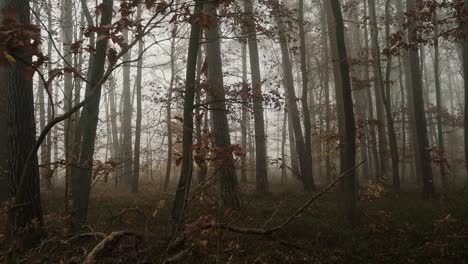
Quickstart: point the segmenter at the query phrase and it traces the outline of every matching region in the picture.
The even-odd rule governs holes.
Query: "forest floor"
[[[459,191],[433,200],[423,201],[416,190],[403,192],[397,196],[377,186],[362,190],[359,202],[359,222],[352,228],[343,222],[337,201],[337,193],[329,192],[316,201],[288,225],[277,232],[267,235],[240,234],[217,228],[200,228],[206,224],[229,221],[231,226],[258,228],[269,228],[281,223],[295,212],[311,195],[299,194],[276,186],[271,194],[260,196],[252,193],[243,195],[244,208],[238,211],[218,209],[216,195],[197,196],[191,201],[187,214],[187,223],[183,229],[187,235],[181,244],[178,235],[173,235],[173,226],[169,216],[172,196],[145,190],[136,195],[102,189],[95,190],[90,206],[89,225],[77,233],[102,232],[77,236],[67,228],[69,224],[69,216],[63,212],[63,203],[58,190],[43,196],[47,237],[38,247],[25,251],[17,258],[19,263],[80,263],[104,237],[114,231],[129,231],[137,233],[138,237],[128,235],[106,245],[96,257],[97,263],[164,263],[216,263],[451,263],[468,263],[468,191]],[[5,241],[4,236],[0,236],[0,263],[5,263],[9,246]],[[175,240],[174,246],[168,247],[170,240]]]

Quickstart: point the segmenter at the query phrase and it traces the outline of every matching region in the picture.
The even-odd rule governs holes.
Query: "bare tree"
[[[343,104],[338,113],[340,137],[340,169],[341,173],[351,170],[355,167],[355,156],[356,152],[355,139],[355,126],[353,106],[351,86],[351,82],[349,72],[349,68],[345,43],[344,24],[340,5],[338,0],[331,0],[330,3],[333,16],[330,20],[329,25],[334,25],[333,31],[336,37],[330,40],[338,54],[339,70],[342,81],[339,85],[335,84],[337,100],[339,98]],[[356,211],[357,189],[355,177],[355,173],[351,172],[347,177],[342,180],[341,188],[342,190],[342,201],[347,220],[353,225],[356,220]]]
[[[411,47],[409,50],[409,58],[411,71],[412,89],[409,89],[409,93],[412,101],[408,102],[412,105],[414,111],[412,119],[415,125],[415,129],[417,136],[415,143],[416,149],[416,161],[421,169],[422,170],[417,172],[422,176],[422,180],[423,188],[422,192],[424,198],[432,198],[435,194],[429,149],[429,145],[426,120],[424,109],[424,101],[421,76],[420,71],[418,47],[418,34],[416,30],[416,21],[410,19],[408,26],[408,41]],[[415,0],[407,0],[407,12],[415,9]]]
[[[226,98],[224,86],[222,62],[220,49],[221,45],[219,27],[217,15],[217,3],[213,0],[209,0],[206,4],[206,12],[214,22],[206,31],[208,66],[208,85],[207,92],[210,98],[209,104],[211,111],[214,140],[215,155],[216,161],[215,167],[221,186],[221,190],[224,204],[229,207],[238,207],[240,204],[237,187],[238,182],[236,176],[234,162],[231,150],[231,142],[229,130],[229,126],[227,117]]]
[[[253,0],[244,0],[244,9],[246,14],[248,41],[250,60],[250,66],[252,77],[253,101],[254,127],[255,134],[256,166],[256,188],[257,192],[264,193],[268,191],[267,162],[266,140],[263,110],[263,97],[261,87],[262,82],[261,77],[256,29],[253,11]]]
[[[175,198],[171,212],[173,220],[177,223],[182,223],[186,204],[190,188],[190,184],[192,179],[193,165],[193,151],[192,147],[193,143],[193,117],[196,85],[198,53],[200,49],[201,26],[197,23],[193,23],[191,27],[190,39],[189,43],[187,60],[186,79],[186,84],[184,102],[183,138],[182,166]],[[195,4],[194,15],[199,15],[203,9],[203,0],[195,0]]]
[[[76,223],[80,224],[86,222],[91,186],[93,161],[95,147],[96,131],[98,122],[99,108],[101,93],[101,86],[99,83],[103,76],[106,58],[107,44],[107,38],[98,38],[94,58],[89,61],[92,69],[89,75],[90,78],[86,86],[86,92],[85,97],[92,96],[92,99],[83,108],[80,120],[81,125],[80,130],[81,140],[78,164],[76,168],[76,173],[72,173],[72,188],[73,210],[73,217]],[[112,18],[112,14],[113,0],[103,0],[100,26],[105,26],[111,24]],[[92,26],[92,21],[88,21],[88,26]]]

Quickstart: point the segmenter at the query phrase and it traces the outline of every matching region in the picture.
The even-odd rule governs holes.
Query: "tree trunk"
[[[325,132],[328,136],[330,134],[331,120],[330,100],[329,69],[329,64],[330,60],[329,53],[329,42],[327,36],[327,31],[328,25],[327,25],[325,8],[322,3],[321,8],[321,28],[322,30],[321,35],[321,39],[323,51],[322,64],[324,92],[325,102],[325,115],[326,120],[325,127]],[[332,168],[330,156],[331,156],[331,150],[330,145],[328,141],[325,141],[325,152],[326,174],[326,178],[329,183],[332,179],[331,172]]]
[[[184,101],[183,137],[182,162],[182,166],[178,186],[171,213],[173,219],[176,223],[181,224],[183,220],[184,212],[190,189],[190,185],[192,177],[193,163],[192,157],[193,153],[193,116],[195,95],[197,63],[199,49],[200,45],[201,27],[198,23],[193,23],[191,29],[187,60],[186,81],[186,85]],[[203,0],[196,0],[194,14],[196,16],[200,14],[203,9]]]
[[[375,0],[368,0],[370,22],[371,44],[373,52],[373,62],[374,82],[376,102],[378,133],[379,158],[380,162],[380,167],[381,169],[380,174],[376,175],[378,179],[383,176],[387,171],[387,156],[386,154],[387,144],[385,126],[384,93],[384,83],[382,73],[381,63],[380,50],[378,43],[378,32],[375,9]]]
[[[307,169],[308,171],[303,175],[309,179],[304,180],[311,185],[312,190],[316,189],[315,188],[315,184],[313,176],[313,170],[312,147],[312,132],[310,112],[308,102],[308,96],[309,84],[308,75],[307,60],[307,56],[304,25],[304,4],[303,0],[299,0],[298,16],[300,45],[301,75],[302,73],[302,96],[301,100],[302,104],[303,119],[304,125],[304,136],[305,150],[304,155],[305,163],[308,164]]]
[[[439,45],[439,39],[436,37],[434,40],[434,76],[436,95],[437,119],[438,148],[440,161],[439,161],[440,175],[443,189],[447,192],[448,184],[446,166],[447,161],[445,151],[443,128],[442,118],[443,112],[443,108],[441,95],[441,91],[440,74],[441,74],[439,56],[440,58]],[[438,36],[439,32],[437,24],[435,26],[434,31],[434,35]],[[437,20],[437,14],[434,15],[434,20]]]
[[[254,120],[256,160],[256,191],[260,193],[264,193],[268,192],[267,161],[266,138],[263,111],[263,98],[261,84],[262,84],[260,68],[258,47],[253,10],[253,0],[244,0],[244,8],[246,14],[248,41],[250,60],[250,64],[252,79]]]
[[[468,173],[468,39],[465,37],[462,48],[463,52],[463,64],[464,86],[464,97],[465,101],[464,108],[464,132],[465,150],[465,154],[466,168]],[[463,17],[464,17],[463,24],[464,32],[468,34],[468,27],[466,19],[466,16],[468,12],[468,0],[464,0]]]
[[[421,76],[419,66],[419,60],[417,36],[416,25],[415,21],[410,20],[408,24],[408,42],[411,46],[409,50],[409,56],[411,72],[412,88],[408,91],[411,95],[414,112],[413,121],[415,125],[415,129],[417,136],[415,144],[416,148],[416,161],[421,169],[419,172],[422,177],[423,188],[422,193],[424,198],[432,198],[435,194],[429,149],[429,144],[428,140],[426,119],[424,111],[424,101]],[[415,6],[415,0],[407,0],[407,11],[412,11]]]
[[[249,93],[248,87],[247,66],[247,41],[243,39],[241,40],[242,74],[242,86],[241,97],[242,101],[241,126],[241,146],[244,151],[247,150],[247,124],[249,121],[249,99],[248,101]],[[241,182],[246,183],[247,181],[247,156],[242,154],[241,161]]]
[[[133,108],[132,108],[130,72],[130,63],[125,63],[122,68],[123,78],[123,89],[122,93],[123,101],[123,108],[122,115],[123,119],[122,126],[123,137],[122,144],[122,151],[123,179],[127,189],[132,191],[133,179],[132,140],[132,116]],[[124,43],[129,44],[129,34],[127,29],[122,31]],[[128,50],[123,56],[123,61],[126,62],[130,61],[132,56],[131,54],[131,50]]]
[[[282,56],[282,64],[284,77],[284,81],[287,95],[288,105],[288,110],[290,114],[290,120],[292,124],[294,135],[295,145],[297,152],[301,177],[300,177],[303,184],[304,190],[308,192],[312,191],[314,187],[311,175],[311,168],[312,164],[307,162],[306,155],[305,144],[303,136],[298,107],[296,102],[297,100],[294,83],[291,60],[289,55],[288,42],[284,22],[279,12],[281,7],[276,0],[275,0],[273,4],[274,5],[273,10],[277,24]]]
[[[4,87],[6,94],[7,101],[8,143],[8,163],[7,168],[9,176],[9,181],[10,197],[15,197],[13,207],[8,212],[7,234],[8,238],[16,238],[21,240],[27,247],[37,240],[36,236],[38,229],[32,228],[27,228],[35,222],[42,226],[43,217],[40,194],[40,181],[37,155],[35,155],[28,165],[27,177],[22,176],[24,167],[26,166],[27,158],[36,143],[36,129],[34,111],[33,86],[32,79],[25,78],[25,74],[33,61],[27,46],[10,55],[17,58],[14,64],[3,65],[1,70],[0,82]],[[21,25],[30,25],[30,12],[29,1],[23,0],[1,0],[0,7],[1,14],[6,14],[6,12],[17,14]]]
[[[172,120],[172,112],[171,112],[175,79],[176,69],[175,61],[176,61],[175,55],[176,35],[178,27],[179,26],[175,25],[171,33],[170,59],[170,70],[171,74],[168,92],[166,107],[166,118],[167,130],[168,142],[167,146],[168,150],[167,157],[165,178],[164,191],[167,192],[169,186],[172,169],[173,151],[173,136],[171,120]],[[176,6],[178,5],[178,1],[175,1],[174,4]]]
[[[136,86],[136,124],[135,135],[134,158],[134,163],[132,183],[132,192],[137,193],[139,189],[140,167],[141,132],[142,120],[142,74],[143,60],[144,44],[142,39],[140,39],[138,45],[138,54],[139,58],[137,63]],[[137,21],[141,19],[142,11],[142,6],[140,3],[137,8]]]
[[[94,59],[90,60],[90,65],[91,71],[89,75],[90,79],[86,86],[86,98],[92,94],[93,98],[83,108],[80,120],[81,126],[81,135],[82,137],[78,164],[76,173],[73,173],[72,181],[73,217],[76,224],[81,224],[86,221],[92,177],[93,159],[95,146],[96,132],[98,121],[101,92],[101,86],[97,86],[102,78],[104,73],[104,67],[106,59],[107,43],[107,39],[98,37]],[[103,8],[100,25],[105,26],[111,24],[112,18],[112,14],[113,0],[102,0]],[[93,91],[92,89],[98,89]]]
[[[197,143],[198,147],[196,149],[195,161],[199,168],[197,177],[198,179],[199,184],[205,183],[208,169],[206,157],[208,152],[206,144],[204,144],[204,135],[207,128],[206,124],[208,119],[207,114],[209,113],[205,110],[200,112],[201,107],[196,108],[196,131]],[[196,105],[200,106],[202,102],[201,98],[202,94],[201,79],[203,63],[202,49],[202,45],[197,45],[199,46],[197,62],[196,93]],[[199,40],[203,34],[200,28],[200,33]]]
[[[382,91],[383,99],[384,106],[386,111],[387,124],[388,130],[389,144],[392,161],[392,170],[393,188],[395,192],[399,192],[400,190],[399,160],[397,139],[394,126],[394,122],[391,104],[391,94],[390,90],[391,86],[391,77],[392,55],[387,56],[386,74],[385,91]],[[391,21],[390,12],[390,0],[386,0],[385,9],[385,18],[386,22],[385,27],[385,31],[387,42],[386,50],[390,49],[390,44],[388,40],[390,36],[390,25]],[[379,48],[378,50],[379,54],[380,52]]]
[[[373,157],[373,165],[375,177],[379,176],[381,172],[381,165],[379,153],[377,147],[378,142],[377,141],[377,135],[375,127],[373,123],[375,119],[373,101],[372,91],[370,83],[370,71],[369,62],[370,58],[369,45],[369,40],[368,42],[369,36],[368,28],[367,24],[364,28],[364,36],[365,40],[364,43],[365,55],[364,53],[365,59],[365,80],[368,86],[367,87],[366,96],[368,107],[367,106],[368,114],[368,120],[373,122],[369,125],[370,138],[369,139],[370,151]],[[364,4],[366,15],[368,10],[367,5],[367,1],[364,1]]]
[[[213,122],[214,145],[215,151],[215,167],[220,181],[221,189],[224,205],[228,207],[239,207],[240,201],[238,194],[237,181],[234,162],[231,150],[231,143],[227,115],[225,90],[224,87],[223,72],[221,54],[221,48],[219,26],[217,17],[217,6],[215,1],[211,0],[207,2],[207,13],[215,23],[206,30],[208,65],[208,79],[209,77],[207,92],[212,100],[209,103],[211,111]]]
[[[340,169],[341,173],[345,172],[355,167],[355,128],[353,106],[351,84],[349,72],[349,68],[346,50],[344,32],[344,25],[340,5],[338,0],[330,0],[331,8],[333,15],[330,25],[334,24],[333,31],[335,35],[335,39],[331,39],[331,43],[335,45],[334,49],[336,49],[338,54],[339,68],[341,79],[340,85],[336,85],[336,93],[337,99],[344,104],[338,113],[340,137]],[[355,177],[355,173],[351,172],[347,177],[343,179],[341,186],[342,192],[342,201],[344,208],[346,217],[349,223],[354,224],[356,220],[356,209],[357,191]]]

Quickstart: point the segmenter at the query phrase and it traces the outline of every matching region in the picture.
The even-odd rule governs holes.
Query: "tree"
[[[94,58],[90,59],[90,67],[89,80],[87,83],[85,97],[92,96],[92,99],[83,108],[80,120],[81,125],[80,130],[81,140],[78,164],[76,172],[72,174],[72,182],[73,218],[77,224],[81,224],[86,221],[91,187],[93,161],[95,146],[96,132],[98,121],[99,109],[101,93],[101,80],[104,74],[104,69],[106,58],[107,45],[108,41],[107,38],[98,36]],[[113,0],[102,0],[102,6],[100,26],[103,27],[110,25],[112,20],[112,14]],[[88,26],[92,26],[92,20],[88,21]]]
[[[16,47],[8,47],[1,53],[10,55],[13,59],[7,65],[2,65],[0,82],[6,91],[8,124],[8,163],[7,167],[9,178],[10,197],[14,197],[14,207],[8,211],[8,221],[7,230],[9,238],[20,235],[25,244],[29,245],[37,239],[37,225],[42,226],[43,216],[41,202],[39,172],[37,154],[32,157],[28,164],[28,157],[36,143],[35,133],[36,129],[34,111],[32,71],[32,50],[37,49],[40,37],[39,29],[31,31],[30,22],[30,12],[29,1],[23,0],[1,0],[0,5],[0,15],[10,14],[0,19],[2,30],[18,29],[23,32],[23,36],[18,38]],[[28,165],[26,174],[22,170]]]
[[[71,109],[73,100],[73,71],[74,67],[73,62],[73,55],[71,50],[71,46],[73,43],[73,0],[66,0],[63,2],[61,15],[62,37],[63,60],[65,70],[64,73],[64,112],[67,112]],[[73,153],[72,154],[71,144],[74,140],[73,138],[74,132],[72,118],[71,118],[64,121],[64,143],[65,159],[68,164],[77,157],[72,157]],[[67,165],[66,172],[66,196],[68,196],[68,190],[69,180],[71,176],[71,166]]]
[[[246,15],[247,31],[247,35],[250,59],[250,66],[252,78],[253,103],[254,121],[256,160],[256,188],[257,192],[264,193],[268,191],[267,162],[266,142],[263,107],[263,98],[261,84],[262,84],[260,68],[258,47],[255,22],[254,20],[253,5],[253,0],[244,0],[244,8]]]
[[[351,86],[351,82],[349,72],[349,68],[345,43],[344,28],[344,24],[340,4],[338,0],[330,0],[330,6],[333,16],[329,25],[334,25],[333,31],[336,36],[329,41],[333,44],[333,49],[337,50],[339,65],[339,70],[342,80],[339,85],[335,83],[336,94],[337,100],[341,101],[343,105],[339,110],[338,115],[339,123],[338,121],[340,136],[340,172],[343,173],[355,167],[355,156],[356,152],[355,139],[355,127],[353,106]],[[342,201],[347,219],[353,225],[356,220],[356,211],[357,189],[355,177],[355,173],[352,172],[342,180],[341,188],[342,190]]]
[[[247,131],[249,119],[249,96],[247,70],[247,41],[243,39],[241,41],[241,48],[242,70],[242,87],[241,96],[242,100],[241,127],[241,145],[242,149],[247,150],[247,143],[248,131]],[[246,184],[247,181],[247,155],[243,155],[241,158],[241,181]]]
[[[284,77],[284,82],[288,101],[287,105],[294,134],[295,144],[298,156],[301,180],[303,184],[304,190],[309,192],[314,189],[313,179],[311,173],[312,169],[311,168],[312,164],[307,162],[305,151],[305,146],[298,107],[296,102],[297,98],[295,93],[293,73],[292,70],[292,65],[289,53],[288,42],[285,25],[283,19],[284,19],[281,15],[281,8],[283,8],[277,1],[273,1],[273,11],[277,24],[282,57],[282,65]]]
[[[174,25],[171,32],[170,60],[170,74],[171,74],[168,92],[167,98],[166,109],[166,118],[167,132],[168,142],[167,146],[168,150],[167,155],[166,170],[164,187],[164,191],[168,190],[171,174],[172,169],[173,151],[173,135],[171,120],[172,122],[172,112],[171,112],[173,97],[173,93],[176,75],[176,60],[175,55],[176,41],[178,26]],[[177,8],[179,2],[175,0],[174,4]]]
[[[462,45],[463,55],[463,64],[464,86],[464,97],[465,101],[464,108],[464,131],[465,151],[465,159],[468,164],[468,76],[468,38],[465,38]],[[468,24],[466,20],[468,12],[468,0],[464,0],[464,5],[462,10],[463,22],[463,28],[466,35],[468,32]],[[466,167],[468,174],[468,165]]]
[[[305,148],[304,157],[306,164],[310,164],[307,169],[308,169],[307,173],[305,176],[310,183],[312,189],[315,189],[315,185],[313,175],[313,169],[312,165],[313,161],[312,156],[312,132],[310,112],[308,102],[308,94],[309,86],[308,73],[307,60],[306,39],[305,41],[306,35],[304,27],[304,0],[299,0],[298,16],[300,45],[300,59],[301,63],[302,85],[302,96],[301,100],[302,104],[303,119],[304,125],[304,138]]]
[[[122,151],[123,179],[126,186],[128,190],[132,190],[133,182],[132,138],[132,114],[133,110],[132,105],[132,99],[130,75],[130,61],[132,56],[131,53],[131,48],[123,55],[123,61],[126,62],[122,67],[123,81],[123,89],[122,96],[123,100],[122,123],[122,132],[123,137],[121,149]],[[125,29],[122,31],[124,43],[128,45],[129,41],[129,31]]]
[[[183,136],[182,165],[178,186],[171,213],[174,221],[179,224],[183,222],[183,216],[189,192],[192,175],[193,161],[192,157],[193,153],[193,116],[195,95],[197,64],[200,47],[201,26],[197,23],[193,23],[191,27],[190,38],[188,50],[186,76],[186,84],[184,102]],[[193,16],[198,16],[203,9],[203,0],[195,0],[195,7]]]
[[[440,66],[440,58],[439,39],[436,37],[434,40],[434,79],[436,94],[437,120],[437,128],[438,146],[438,150],[440,158],[439,162],[440,174],[441,179],[443,187],[446,191],[448,187],[448,183],[446,167],[447,160],[446,160],[444,139],[442,115],[443,115],[443,108],[441,94],[441,90],[440,73],[441,75]],[[434,35],[438,37],[439,31],[438,26],[436,23],[434,30]],[[437,20],[437,13],[434,14],[434,20]]]
[[[374,60],[373,68],[374,78],[375,80],[374,85],[375,89],[376,105],[378,125],[378,136],[379,154],[380,166],[381,170],[379,175],[376,175],[378,178],[385,174],[387,170],[387,161],[386,154],[387,144],[385,127],[384,92],[384,83],[382,73],[380,54],[380,50],[378,42],[378,31],[375,10],[375,0],[369,0],[368,3],[369,9],[371,40],[371,44],[373,52],[373,62]]]
[[[400,190],[399,160],[397,139],[394,126],[394,122],[391,103],[391,76],[392,58],[390,54],[388,54],[387,59],[386,72],[385,89],[382,93],[383,97],[383,101],[386,113],[386,118],[388,130],[389,144],[392,161],[392,171],[393,187],[395,192],[399,192]],[[386,21],[385,26],[385,31],[387,42],[386,50],[388,51],[390,48],[390,44],[389,40],[390,34],[390,25],[391,21],[390,10],[390,0],[386,0],[385,9],[385,17]],[[378,57],[380,58],[380,54]]]
[[[141,139],[142,113],[142,80],[143,60],[144,44],[141,38],[138,43],[138,56],[136,82],[136,124],[135,135],[134,158],[134,162],[132,188],[132,192],[137,193],[139,188],[140,168]],[[137,8],[137,16],[136,20],[139,21],[142,15],[142,6],[140,3]]]
[[[435,194],[435,190],[433,182],[433,178],[431,165],[429,143],[428,139],[426,119],[424,109],[424,101],[419,61],[418,33],[416,30],[416,22],[414,17],[409,17],[408,28],[408,43],[410,44],[409,55],[409,61],[411,72],[412,89],[409,89],[409,103],[412,104],[413,110],[412,122],[414,122],[416,135],[415,147],[416,163],[419,163],[420,172],[418,171],[422,178],[422,183],[423,187],[422,192],[424,198],[432,198]],[[415,0],[407,0],[407,12],[411,12],[414,11],[415,5]]]
[[[226,105],[226,96],[224,87],[223,72],[221,54],[221,45],[219,27],[217,15],[218,1],[210,0],[206,4],[206,12],[212,22],[206,31],[208,70],[208,83],[207,92],[210,98],[209,103],[211,111],[214,140],[215,170],[220,181],[221,189],[224,205],[228,207],[238,207],[240,204],[237,185],[238,185],[231,148],[231,143]]]
[[[8,101],[6,96],[0,96],[0,201],[5,201],[8,197],[8,154],[8,118],[7,105]],[[5,95],[7,92],[5,85],[0,85],[0,94]],[[0,74],[3,75],[3,69],[0,69]]]
[[[330,118],[331,118],[330,95],[330,84],[329,60],[330,62],[329,53],[329,42],[327,36],[327,24],[325,8],[323,4],[321,4],[321,14],[320,18],[321,26],[321,40],[323,52],[322,63],[322,79],[324,89],[325,105],[325,119],[326,117],[325,126],[325,133],[329,134],[331,129],[331,123]],[[330,158],[330,152],[331,150],[329,146],[326,141],[325,145],[325,149],[326,155],[325,159],[326,167],[326,178],[328,182],[331,182],[331,168],[332,162]]]

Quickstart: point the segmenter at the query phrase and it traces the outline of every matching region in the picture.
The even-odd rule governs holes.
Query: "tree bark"
[[[167,157],[165,178],[164,191],[167,191],[169,186],[172,169],[173,153],[173,136],[171,120],[172,120],[172,109],[171,111],[172,106],[174,85],[175,81],[176,67],[175,61],[176,61],[175,55],[176,35],[178,27],[179,26],[175,25],[171,33],[170,59],[170,70],[171,74],[168,92],[166,107],[166,118],[167,130],[168,142],[167,146],[168,150]],[[173,5],[177,6],[179,1],[175,1]]]
[[[379,158],[380,162],[380,167],[381,169],[380,174],[376,175],[378,179],[383,176],[387,171],[387,160],[386,156],[387,145],[385,124],[384,95],[384,84],[382,72],[381,63],[380,49],[378,43],[378,31],[376,17],[375,4],[375,0],[368,0],[370,23],[371,42],[371,46],[373,51],[373,64],[374,82],[376,102],[378,133]]]
[[[336,36],[333,42],[338,54],[339,67],[340,75],[342,79],[341,86],[336,85],[336,95],[344,105],[338,113],[339,122],[339,129],[341,138],[340,143],[340,169],[341,173],[347,172],[355,167],[355,126],[352,97],[351,84],[344,33],[344,24],[340,4],[338,0],[330,0],[331,9],[333,14],[332,23],[328,24],[334,24],[334,32]],[[344,207],[346,217],[349,223],[353,225],[356,220],[356,211],[357,189],[354,170],[347,177],[342,180],[341,188],[342,190],[342,203]]]
[[[312,190],[316,189],[315,188],[315,184],[313,176],[313,169],[312,146],[312,135],[311,118],[310,111],[308,103],[309,82],[308,77],[307,56],[305,35],[304,22],[304,0],[298,0],[299,7],[298,10],[298,15],[300,46],[300,59],[301,63],[302,85],[302,97],[301,99],[303,116],[304,128],[305,158],[305,163],[308,164],[307,169],[308,170],[304,176],[308,178],[306,181],[311,185]]]
[[[417,41],[418,38],[416,29],[416,22],[411,20],[408,22],[408,43],[410,44],[409,55],[410,65],[411,71],[412,89],[409,89],[409,94],[411,94],[413,107],[414,111],[413,121],[415,125],[415,129],[417,136],[415,143],[416,149],[416,161],[421,169],[419,172],[421,176],[423,188],[422,190],[423,198],[433,198],[435,194],[429,149],[429,143],[428,139],[426,119],[424,111],[424,102],[421,76],[420,71],[418,48],[419,43]],[[407,0],[407,12],[413,11],[415,4],[415,0]]]
[[[282,64],[284,77],[284,81],[287,95],[288,105],[288,110],[290,114],[290,120],[292,124],[294,135],[295,145],[297,152],[301,176],[300,178],[303,184],[304,190],[308,192],[312,191],[314,189],[312,178],[310,173],[312,164],[307,162],[306,155],[305,144],[301,126],[299,110],[296,102],[297,100],[296,94],[294,86],[294,81],[292,69],[292,65],[289,53],[288,42],[284,21],[279,13],[282,6],[275,0],[273,4],[274,5],[273,10],[277,24],[282,56]]]
[[[391,103],[391,94],[390,90],[391,86],[391,75],[392,59],[391,55],[387,56],[386,74],[385,91],[382,91],[384,107],[385,107],[387,124],[388,129],[389,145],[391,155],[392,163],[392,170],[393,188],[395,192],[399,192],[400,190],[399,160],[397,139],[394,126],[394,122]],[[385,27],[385,31],[387,42],[386,46],[387,50],[390,49],[390,44],[388,40],[390,36],[390,25],[391,21],[390,12],[390,0],[386,0],[385,9],[385,18],[386,22]]]
[[[467,165],[468,163],[468,39],[465,37],[462,48],[463,52],[463,63],[464,85],[464,97],[465,101],[464,108],[464,130],[465,152],[465,160]],[[468,0],[464,0],[464,6],[462,11],[463,17],[463,26],[465,34],[468,33],[468,26],[466,17],[468,13]],[[468,165],[465,166],[468,174]]]
[[[98,121],[101,92],[101,86],[97,86],[103,75],[106,58],[107,44],[107,39],[97,37],[96,52],[93,60],[90,60],[90,68],[89,81],[86,86],[86,99],[91,93],[93,97],[83,108],[80,120],[81,126],[81,135],[82,137],[78,164],[76,173],[73,173],[72,182],[72,188],[73,210],[72,216],[76,224],[81,224],[86,221],[92,177],[93,159],[95,147],[96,132]],[[102,0],[103,8],[100,25],[105,26],[111,24],[112,18],[112,14],[113,0]],[[92,91],[93,88],[98,90]]]
[[[141,139],[142,115],[142,78],[143,62],[143,58],[142,54],[144,51],[144,44],[142,39],[140,39],[138,45],[138,54],[139,58],[137,63],[136,86],[136,122],[135,135],[134,158],[134,163],[132,183],[132,192],[136,194],[139,190],[140,166]],[[140,3],[137,8],[137,21],[141,19],[142,11],[142,6]]]
[[[221,48],[219,26],[217,16],[217,6],[216,1],[211,0],[206,3],[207,7],[206,12],[215,23],[206,30],[208,65],[208,85],[207,92],[211,100],[209,101],[213,122],[214,145],[215,151],[215,169],[220,181],[222,196],[224,205],[228,207],[239,207],[240,201],[238,194],[237,181],[234,162],[231,150],[231,144],[228,120],[227,118],[226,99],[224,86],[223,73],[221,54]]]
[[[30,162],[27,173],[28,177],[22,178],[23,169],[27,163],[27,158],[30,152],[36,144],[36,128],[34,112],[33,85],[33,80],[25,77],[25,74],[32,64],[32,57],[28,51],[28,47],[9,55],[16,57],[16,62],[3,66],[1,70],[0,82],[5,89],[7,101],[8,143],[8,162],[7,169],[9,177],[9,185],[10,197],[15,197],[13,207],[8,211],[7,238],[19,238],[27,247],[37,240],[37,233],[38,229],[32,228],[26,228],[36,222],[39,226],[42,226],[43,217],[40,192],[40,180],[37,155],[35,155]],[[1,0],[0,7],[1,14],[8,12],[16,12],[21,25],[30,25],[30,12],[29,1],[23,0]]]
[[[132,190],[133,186],[133,162],[132,155],[133,157],[132,148],[132,114],[133,110],[132,105],[131,87],[130,72],[130,63],[125,63],[122,68],[123,80],[123,90],[122,94],[123,100],[123,108],[122,115],[123,119],[122,126],[123,137],[122,144],[122,151],[123,179],[126,186],[127,190]],[[132,57],[131,48],[123,56],[123,61],[126,62],[130,61]],[[124,43],[129,44],[129,35],[128,30],[123,30],[123,37]]]
[[[249,99],[248,101],[249,93],[248,85],[247,68],[247,41],[243,39],[241,40],[242,74],[242,89],[241,94],[242,102],[241,125],[241,147],[244,151],[247,150],[247,124],[249,121]],[[241,182],[246,183],[247,181],[247,156],[243,155],[241,158]]]
[[[259,59],[256,26],[254,19],[253,6],[253,0],[244,0],[244,9],[246,14],[248,41],[250,60],[250,66],[252,78],[253,100],[254,121],[256,160],[256,191],[260,193],[264,193],[268,192],[267,162],[266,139],[263,108],[263,98],[261,84],[262,84]]]
[[[193,118],[196,84],[197,59],[200,45],[201,27],[198,23],[193,23],[191,29],[190,36],[187,59],[186,80],[186,84],[184,102],[183,138],[182,161],[182,166],[175,198],[171,212],[173,220],[180,225],[183,221],[184,212],[190,189],[190,184],[192,179],[193,163],[192,154],[193,156]],[[203,0],[195,0],[195,4],[194,15],[197,16],[203,11]]]

